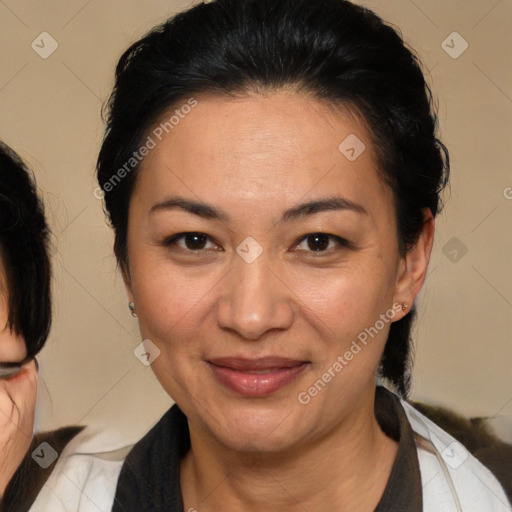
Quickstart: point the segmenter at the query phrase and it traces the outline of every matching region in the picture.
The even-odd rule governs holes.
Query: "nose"
[[[224,280],[224,285],[217,309],[217,320],[220,328],[234,332],[244,339],[257,341],[268,332],[276,330],[286,330],[292,325],[294,317],[293,298],[293,293],[284,281],[271,266],[267,258],[262,256],[252,263],[248,263],[236,255],[233,267]]]

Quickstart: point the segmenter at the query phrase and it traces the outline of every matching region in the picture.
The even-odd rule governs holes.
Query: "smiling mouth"
[[[261,397],[275,393],[289,385],[309,365],[309,361],[303,361],[277,357],[269,357],[257,359],[252,359],[228,357],[212,359],[207,361],[217,381],[225,387],[238,394],[250,397]]]

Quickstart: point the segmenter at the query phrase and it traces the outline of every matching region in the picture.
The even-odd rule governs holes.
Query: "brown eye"
[[[317,254],[326,253],[326,255],[334,253],[334,252],[345,248],[355,250],[355,246],[347,240],[338,236],[325,233],[312,233],[302,237],[298,242],[295,248],[296,249],[303,252]]]
[[[182,236],[186,247],[191,250],[197,250],[204,249],[209,238],[205,235],[200,233],[189,233]]]
[[[220,250],[220,249],[211,238],[211,237],[203,233],[197,232],[186,232],[177,234],[166,240],[162,243],[171,250],[174,246],[186,251],[195,251],[193,252],[203,251]]]
[[[307,238],[307,244],[309,249],[313,251],[322,251],[326,250],[329,246],[330,238],[332,238],[328,235],[320,233],[316,234],[310,235]]]

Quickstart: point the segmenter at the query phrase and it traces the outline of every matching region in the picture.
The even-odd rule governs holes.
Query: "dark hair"
[[[448,151],[436,137],[437,120],[429,87],[426,83],[417,58],[407,47],[399,34],[371,11],[344,0],[216,0],[210,3],[202,3],[170,19],[164,24],[155,28],[123,54],[117,66],[115,87],[107,106],[107,129],[97,164],[98,183],[104,193],[106,209],[115,232],[115,253],[123,269],[127,263],[127,230],[129,202],[137,174],[137,165],[112,187],[112,178],[132,156],[162,114],[178,102],[197,94],[230,95],[269,91],[289,86],[335,104],[344,105],[359,115],[369,127],[378,156],[382,177],[393,189],[397,216],[399,251],[403,255],[416,243],[424,223],[424,209],[429,208],[435,217],[440,207],[439,194],[448,181],[449,167]],[[405,396],[409,388],[410,372],[410,332],[415,312],[414,308],[406,317],[392,324],[380,368],[381,376],[389,380]]]
[[[32,175],[18,155],[6,145],[0,142],[0,251],[6,275],[6,287],[8,314],[8,327],[24,338],[28,357],[34,357],[45,344],[50,329],[52,313],[51,308],[51,269],[49,255],[49,230],[45,219],[43,203],[38,196]]]

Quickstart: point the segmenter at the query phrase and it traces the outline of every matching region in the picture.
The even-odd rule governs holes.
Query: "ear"
[[[403,317],[412,306],[416,297],[423,286],[426,277],[428,265],[433,245],[435,226],[435,222],[432,213],[429,208],[425,208],[423,212],[424,221],[421,233],[416,243],[399,262],[398,274],[395,289],[395,296],[394,303],[403,304],[407,304],[409,308],[404,308],[403,312],[395,317],[394,321],[398,320]]]

